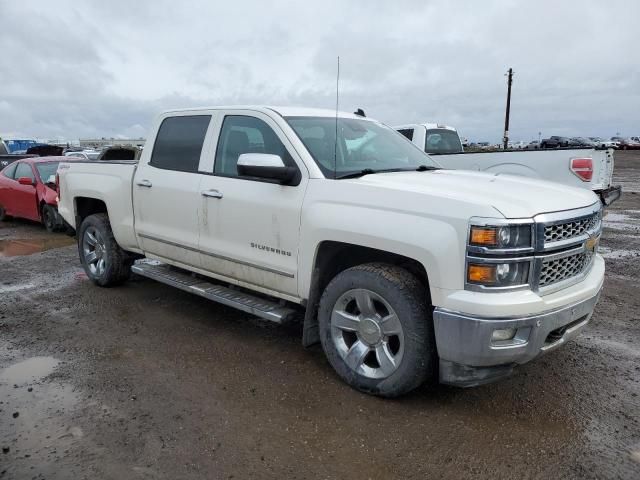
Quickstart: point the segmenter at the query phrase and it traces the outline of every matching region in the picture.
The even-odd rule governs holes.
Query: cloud
[[[144,136],[154,116],[164,109],[185,106],[223,104],[283,104],[334,108],[336,57],[341,59],[340,105],[346,111],[361,107],[370,115],[390,124],[435,120],[457,126],[469,139],[497,141],[502,135],[506,88],[504,74],[510,66],[515,70],[512,104],[511,137],[524,140],[550,134],[585,135],[640,134],[640,64],[637,60],[639,2],[627,1],[592,2],[432,1],[374,1],[274,2],[248,1],[226,2],[157,0],[153,2],[36,0],[0,3],[3,26],[0,32],[0,133],[32,137]]]

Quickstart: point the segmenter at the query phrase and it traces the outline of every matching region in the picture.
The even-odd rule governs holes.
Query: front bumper
[[[515,366],[526,363],[540,355],[557,348],[575,337],[586,326],[590,319],[600,294],[600,288],[594,296],[571,305],[547,312],[529,316],[500,318],[491,318],[469,315],[436,307],[433,316],[438,354],[440,358],[440,382],[458,386],[473,386],[489,382],[509,375]],[[515,328],[516,333],[512,340],[492,342],[493,330]]]
[[[622,193],[621,186],[613,186],[599,192],[600,199],[605,206],[610,206],[614,202],[620,198]]]

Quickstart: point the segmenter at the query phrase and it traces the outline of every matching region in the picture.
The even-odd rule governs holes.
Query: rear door
[[[36,177],[31,165],[25,162],[19,162],[14,173],[14,181],[12,185],[11,194],[8,200],[8,205],[7,212],[18,217],[39,221],[39,215],[37,197],[35,184]],[[22,185],[18,183],[18,179],[22,177],[26,177],[31,179],[33,185]]]
[[[136,232],[143,250],[147,256],[158,258],[169,263],[179,263],[196,267],[200,267],[200,257],[198,251],[199,229],[198,209],[201,202],[199,165],[208,129],[212,116],[208,114],[179,114],[162,119],[156,136],[151,155],[142,158],[134,176],[133,187]]]
[[[221,119],[214,162],[207,170],[200,186],[202,211],[200,240],[201,262],[206,270],[251,285],[297,297],[297,261],[301,210],[308,174],[293,147],[280,127],[268,116],[259,112],[243,111],[230,111]],[[253,178],[239,177],[237,170],[238,157],[244,153],[265,153],[279,155],[286,165],[296,167],[299,171],[300,183],[294,186],[281,185]]]

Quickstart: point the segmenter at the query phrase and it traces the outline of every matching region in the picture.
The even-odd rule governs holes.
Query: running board
[[[134,273],[180,289],[257,316],[276,323],[284,323],[300,316],[297,310],[238,290],[213,283],[202,278],[197,277],[156,261],[147,261],[143,260],[133,265],[130,270]]]

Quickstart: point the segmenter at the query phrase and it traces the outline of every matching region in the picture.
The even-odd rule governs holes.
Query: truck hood
[[[589,190],[546,181],[511,175],[458,170],[443,170],[416,172],[397,172],[366,175],[351,181],[381,188],[427,194],[431,196],[450,198],[467,202],[491,206],[507,218],[529,218],[538,214],[582,208],[593,204],[599,200],[594,193]]]

